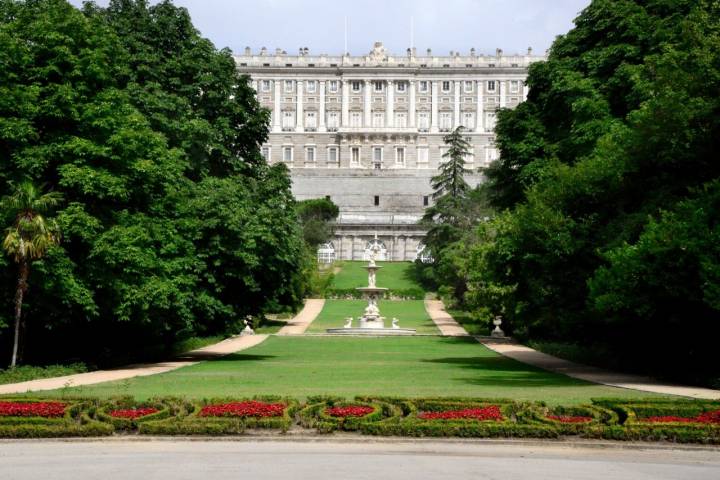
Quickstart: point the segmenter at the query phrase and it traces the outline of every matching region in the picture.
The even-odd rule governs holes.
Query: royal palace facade
[[[461,124],[473,149],[465,162],[474,172],[498,158],[493,133],[497,109],[515,107],[526,98],[527,92],[524,82],[529,64],[545,58],[531,54],[506,56],[499,50],[492,56],[450,52],[450,56],[419,55],[411,48],[405,56],[393,56],[378,42],[366,56],[310,55],[306,48],[291,56],[280,50],[270,53],[265,49],[253,54],[249,49],[235,58],[239,72],[250,75],[260,103],[272,111],[271,132],[262,152],[270,163],[285,162],[290,169],[295,197],[301,199],[328,197],[341,208],[334,241],[320,250],[320,260],[338,259],[351,260],[367,259],[371,244],[378,244],[380,260],[414,260],[420,255],[425,229],[417,224],[425,209],[432,201],[431,177],[435,175],[445,150],[443,136]],[[475,173],[468,178],[470,184],[481,182],[481,174]]]

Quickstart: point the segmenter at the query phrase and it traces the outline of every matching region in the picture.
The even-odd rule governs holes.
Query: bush
[[[587,405],[567,407],[561,406],[549,407],[542,405],[538,405],[530,410],[532,420],[542,424],[551,425],[556,428],[561,434],[568,435],[575,435],[584,433],[591,429],[605,425],[617,425],[619,420],[618,414],[611,410],[599,406]],[[589,418],[589,421],[575,422],[575,419]]]
[[[50,365],[42,367],[28,366],[18,366],[14,368],[5,369],[5,370],[0,369],[0,384],[7,384],[16,383],[38,379],[49,378],[75,374],[80,373],[84,373],[88,371],[87,366],[83,363],[74,363],[66,365]]]
[[[397,406],[386,402],[357,400],[353,402],[348,402],[338,397],[310,397],[308,401],[308,405],[300,411],[299,417],[301,425],[306,428],[315,428],[320,433],[330,433],[336,430],[357,431],[363,423],[375,422],[403,415],[402,410]],[[356,416],[340,417],[329,415],[326,411],[330,408],[354,407],[353,406],[367,407],[374,409],[369,413],[363,416]]]
[[[390,289],[383,293],[382,299],[389,300],[423,300],[425,297],[425,291],[420,288],[414,287],[413,288],[397,289]],[[333,299],[363,299],[363,293],[353,288],[328,288],[326,291],[326,298]]]
[[[22,416],[0,416],[0,438],[42,438],[99,436],[112,435],[114,428],[110,425],[91,419],[86,412],[92,401],[62,401],[65,405],[64,415],[60,417]],[[36,399],[29,400],[25,398],[3,398],[3,402],[35,403],[44,401]],[[58,400],[47,400],[53,402]]]

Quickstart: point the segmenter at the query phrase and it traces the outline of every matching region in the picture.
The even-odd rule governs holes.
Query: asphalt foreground
[[[602,442],[572,442],[413,440],[368,440],[316,438],[302,439],[225,439],[219,440],[158,438],[149,440],[120,439],[53,441],[0,441],[0,476],[3,480],[168,479],[178,480],[191,479],[310,479],[315,480],[334,479],[478,479],[647,480],[668,479],[699,480],[720,478],[720,448]]]

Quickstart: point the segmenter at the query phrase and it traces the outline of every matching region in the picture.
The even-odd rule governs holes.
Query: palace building
[[[319,249],[320,261],[367,259],[371,246],[379,246],[378,260],[415,260],[422,253],[425,230],[417,222],[432,201],[430,178],[434,176],[445,152],[443,136],[460,124],[464,126],[473,151],[465,161],[474,172],[497,158],[493,132],[497,109],[515,107],[526,98],[527,92],[524,82],[530,63],[545,59],[531,54],[505,56],[499,48],[494,55],[477,55],[473,48],[467,56],[451,51],[449,56],[436,56],[428,49],[425,55],[418,55],[415,49],[408,49],[406,56],[390,55],[379,41],[368,55],[361,56],[312,55],[302,48],[296,56],[278,49],[272,54],[264,48],[255,54],[246,48],[244,54],[235,57],[238,71],[250,75],[260,103],[272,111],[271,132],[262,152],[270,163],[284,162],[291,170],[294,194],[299,200],[328,197],[341,208],[334,240]],[[481,181],[481,174],[475,173],[467,180],[473,185]]]

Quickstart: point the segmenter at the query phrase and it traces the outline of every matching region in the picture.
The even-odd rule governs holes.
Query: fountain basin
[[[354,328],[333,328],[325,330],[328,334],[339,335],[383,336],[401,336],[416,335],[416,329],[396,328]]]

